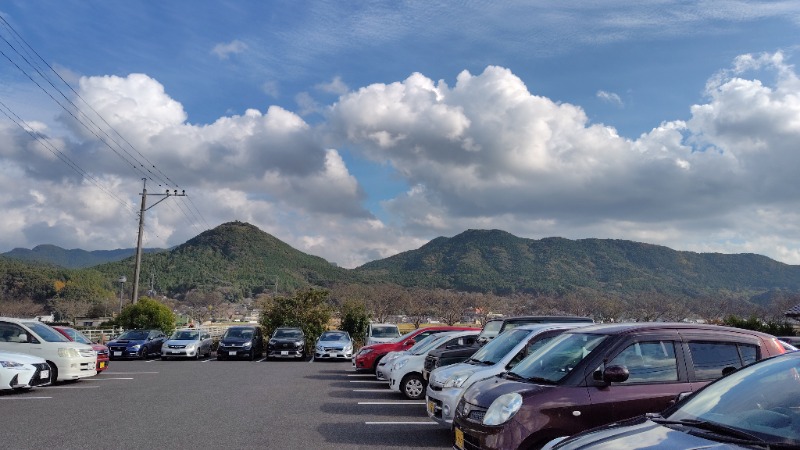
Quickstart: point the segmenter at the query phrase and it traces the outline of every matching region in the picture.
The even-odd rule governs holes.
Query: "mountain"
[[[562,238],[549,238],[538,240],[520,238],[501,230],[469,230],[451,238],[436,238],[420,248],[362,265],[355,270],[367,278],[377,278],[407,286],[418,286],[501,293],[522,292],[556,295],[579,289],[618,295],[632,295],[645,292],[657,292],[694,297],[728,291],[755,294],[777,290],[800,291],[800,267],[784,264],[756,254],[737,254],[699,253],[673,250],[666,247],[624,240],[598,239],[569,240]]]
[[[140,280],[144,287],[153,278],[156,290],[171,295],[183,294],[193,289],[208,289],[219,288],[227,292],[231,298],[247,297],[272,289],[288,292],[310,285],[327,286],[337,281],[350,280],[356,275],[319,257],[304,253],[250,224],[237,221],[223,224],[211,230],[206,231],[169,251],[143,255]],[[133,280],[134,258],[93,267],[111,280],[125,274],[128,280]]]
[[[65,268],[77,269],[90,267],[109,262],[119,261],[136,254],[134,249],[101,250],[93,251],[89,251],[78,249],[67,250],[54,245],[38,245],[32,249],[16,248],[8,252],[0,254],[1,256],[24,261],[46,263],[51,264]],[[143,249],[143,253],[150,253],[164,251],[163,249]]]

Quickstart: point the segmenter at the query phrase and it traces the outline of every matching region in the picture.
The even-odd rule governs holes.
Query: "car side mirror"
[[[28,341],[28,335],[24,333],[22,333],[18,335],[18,341],[16,342],[23,343],[27,343]]]
[[[613,366],[608,366],[603,370],[602,377],[603,381],[607,383],[619,383],[624,382],[628,379],[630,374],[626,366],[612,365]]]

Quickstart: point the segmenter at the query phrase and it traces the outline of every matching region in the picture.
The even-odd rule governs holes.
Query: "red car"
[[[357,372],[375,372],[379,361],[389,352],[406,350],[415,344],[419,340],[432,334],[451,331],[478,330],[481,328],[454,326],[431,326],[416,329],[402,336],[391,342],[374,344],[362,347],[354,357],[353,362],[354,367]]]
[[[97,353],[97,360],[96,369],[98,373],[108,368],[109,362],[109,350],[107,346],[93,342],[81,333],[73,328],[62,326],[52,326],[55,329],[71,341],[73,341],[90,345]]]

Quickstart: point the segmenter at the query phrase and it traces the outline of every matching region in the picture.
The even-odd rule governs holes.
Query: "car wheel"
[[[170,360],[169,359],[169,356],[166,356],[162,355],[161,358],[161,360],[166,361]]]
[[[147,359],[149,354],[148,351],[147,347],[143,347],[141,350],[140,358],[144,360],[146,360]]]
[[[50,376],[51,384],[55,384],[57,382],[58,374],[58,370],[55,364],[49,361],[47,361],[47,363],[50,367]]]
[[[404,395],[409,399],[414,400],[418,400],[424,397],[425,393],[425,382],[419,374],[413,373],[403,378],[400,388]]]

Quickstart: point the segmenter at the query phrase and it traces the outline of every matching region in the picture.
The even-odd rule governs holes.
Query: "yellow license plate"
[[[435,411],[435,404],[433,401],[429,400],[427,403],[427,405],[428,411],[430,415],[433,415]]]
[[[458,428],[455,428],[455,446],[460,449],[464,450],[464,435],[463,431]]]

